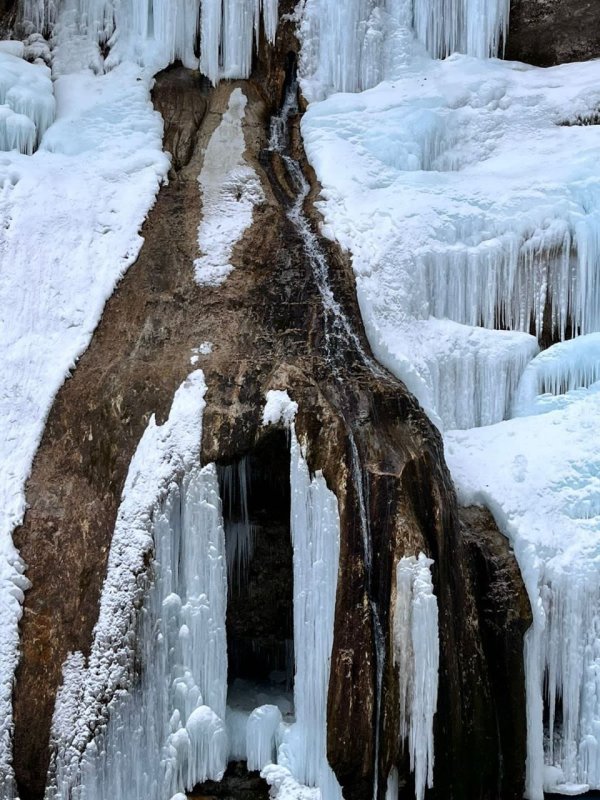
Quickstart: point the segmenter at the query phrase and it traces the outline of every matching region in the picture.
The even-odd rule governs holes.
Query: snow
[[[421,552],[418,557],[410,556],[401,558],[396,567],[396,600],[394,610],[393,633],[394,661],[398,668],[400,708],[400,738],[403,744],[407,738],[411,770],[415,775],[415,800],[423,800],[425,788],[433,786],[434,745],[433,738],[433,720],[437,705],[439,654],[438,605],[433,589],[431,571],[432,561]],[[398,780],[397,773],[388,784],[388,792],[392,791]]]
[[[199,68],[215,85],[221,78],[246,78],[250,75],[253,53],[258,46],[261,22],[268,42],[274,42],[278,20],[278,0],[189,0],[155,0],[151,3],[140,0],[63,0],[57,3],[52,0],[24,0],[23,17],[33,31],[44,33],[49,30],[56,34],[66,11],[77,33],[91,44],[111,47],[106,59],[106,66],[111,68],[125,61],[141,64],[154,73],[179,60],[189,69]],[[200,34],[201,55],[199,61],[195,54],[195,41],[198,30]]]
[[[27,587],[23,565],[11,542],[12,529],[21,522],[25,508],[24,486],[54,396],[88,344],[106,301],[121,276],[136,257],[143,242],[138,232],[168,169],[168,159],[162,152],[162,122],[151,106],[149,78],[136,66],[125,64],[98,78],[89,72],[63,75],[55,81],[56,121],[48,128],[37,151],[31,156],[16,152],[0,153],[0,260],[3,269],[0,284],[0,351],[3,357],[0,391],[0,586],[0,774],[9,777],[12,676],[16,662],[18,622],[23,589]],[[11,73],[26,76],[31,93],[42,87],[49,102],[52,98],[47,70],[39,65],[31,65],[3,52],[0,56],[0,75],[6,76],[5,65],[10,63]],[[40,123],[51,106],[41,104],[33,114]]]
[[[23,60],[24,47],[22,42],[0,42],[0,89],[0,151],[9,151],[16,150],[21,153],[31,155],[41,140],[46,130],[53,123],[55,112],[55,102],[49,69],[45,65],[29,63]]]
[[[215,465],[199,466],[205,387],[202,371],[195,371],[177,391],[167,423],[158,427],[152,417],[131,462],[117,519],[90,657],[86,667],[82,655],[74,654],[66,665],[54,716],[52,735],[54,751],[47,797],[68,798],[74,793],[83,800],[123,797],[159,800],[208,779],[220,780],[227,764],[228,746],[225,724],[227,665],[225,621],[227,592],[224,534]]]
[[[412,43],[411,57],[394,71],[394,79],[359,94],[337,94],[309,107],[301,122],[306,150],[323,188],[319,209],[324,217],[323,231],[351,252],[362,316],[375,357],[404,380],[434,420],[447,428],[491,424],[507,417],[522,369],[538,350],[528,328],[541,335],[547,290],[551,297],[553,325],[564,338],[569,321],[581,334],[600,329],[600,296],[598,220],[600,209],[599,126],[563,125],[564,121],[591,116],[599,101],[600,63],[570,64],[545,70],[514,63],[455,55],[443,61],[430,60]],[[464,388],[474,386],[476,393],[471,409],[464,407]]]
[[[233,269],[230,259],[235,245],[252,222],[254,207],[265,200],[259,178],[254,169],[243,159],[246,148],[242,124],[248,99],[239,87],[231,92],[228,107],[207,146],[199,181],[202,205],[202,219],[198,229],[198,242],[202,255],[194,261],[196,282],[201,285],[217,286],[223,282]]]

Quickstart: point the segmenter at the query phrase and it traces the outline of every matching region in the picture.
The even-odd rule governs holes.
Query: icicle
[[[521,378],[515,398],[513,414],[518,417],[544,410],[551,410],[558,407],[557,403],[538,401],[539,395],[550,394],[556,396],[582,388],[587,388],[600,380],[600,333],[594,333],[557,344],[544,351],[529,363]]]
[[[261,770],[267,765],[273,763],[276,759],[276,753],[278,733],[282,718],[281,712],[276,705],[264,705],[255,709],[249,716],[246,731],[246,749],[248,770]]]
[[[327,761],[327,705],[339,560],[340,526],[337,499],[319,471],[312,477],[296,435],[293,420],[297,407],[284,392],[273,391],[268,393],[263,419],[264,424],[273,424],[283,420],[290,428],[291,529],[293,549],[294,587],[294,650],[296,661],[294,700],[296,719],[279,749],[278,763],[290,771],[296,781],[307,786],[320,786],[324,800],[339,800],[342,791]],[[273,782],[280,773],[274,773]]]
[[[54,120],[55,110],[55,103],[49,69],[43,65],[28,63],[21,58],[0,50],[0,150],[15,150],[30,155],[38,145],[44,133]]]
[[[227,510],[225,531],[228,577],[228,584],[231,591],[235,591],[247,582],[249,565],[253,555],[256,531],[254,526],[250,522],[248,508],[249,476],[247,465],[247,459],[244,457],[238,462],[218,468],[222,489],[222,501]]]
[[[433,561],[420,552],[418,557],[404,557],[398,562],[396,574],[396,603],[394,611],[394,657],[399,673],[400,722],[399,732],[402,742],[408,739],[411,770],[415,773],[415,795],[418,800],[423,800],[426,787],[433,787],[433,765],[434,757],[433,734],[433,721],[437,704],[439,656],[438,609],[430,571]]]

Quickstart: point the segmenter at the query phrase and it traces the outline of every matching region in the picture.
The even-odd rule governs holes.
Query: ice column
[[[81,655],[75,653],[65,665],[63,686],[58,697],[53,723],[54,752],[47,798],[106,800],[120,796],[132,800],[163,800],[208,778],[221,779],[227,760],[227,738],[224,724],[227,683],[227,662],[225,622],[227,595],[224,533],[215,465],[198,466],[204,387],[201,371],[196,373],[177,391],[168,421],[161,428],[151,421],[132,460],[117,521],[92,649],[87,668]]]
[[[290,427],[291,530],[293,549],[294,595],[294,648],[296,663],[294,698],[296,720],[279,750],[278,763],[287,767],[299,783],[309,786],[320,786],[325,800],[341,799],[341,790],[327,761],[327,702],[333,641],[335,606],[339,563],[340,525],[337,498],[328,487],[321,471],[311,476],[302,447],[297,439],[293,423],[296,406],[285,393],[272,391],[268,397],[263,419],[265,424],[285,421]]]
[[[418,557],[403,557],[398,563],[396,573],[396,602],[394,612],[394,657],[399,673],[400,722],[400,737],[403,743],[408,738],[410,764],[415,776],[415,795],[418,800],[423,800],[425,788],[433,785],[434,744],[433,739],[433,721],[437,704],[439,655],[438,611],[437,600],[434,594],[431,573],[432,560],[420,553]]]

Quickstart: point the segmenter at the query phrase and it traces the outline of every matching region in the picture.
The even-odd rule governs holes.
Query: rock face
[[[522,598],[524,593],[510,556],[486,520],[487,539],[479,543],[469,520],[470,538],[461,532],[454,490],[444,462],[440,436],[402,384],[370,362],[348,259],[325,241],[332,291],[354,329],[355,338],[341,338],[333,351],[327,345],[332,326],[300,237],[285,212],[293,192],[278,155],[265,152],[269,119],[280,104],[296,46],[289,23],[282,25],[275,50],[262,52],[253,79],[209,88],[197,75],[176,66],[158,77],[154,99],[166,122],[165,141],[174,156],[171,180],[162,190],[144,228],[145,245],[108,305],[91,345],[56,399],[28,486],[29,511],[16,537],[34,587],[27,594],[21,630],[22,654],[15,691],[15,767],[21,800],[42,797],[46,777],[50,722],[63,661],[69,651],[89,649],[120,494],[132,454],[152,412],[162,421],[177,387],[191,370],[190,354],[203,341],[213,342],[212,352],[199,358],[208,387],[202,458],[224,465],[262,447],[266,434],[260,423],[265,394],[269,389],[286,389],[298,404],[297,433],[306,443],[310,467],[322,470],[339,501],[342,540],[328,709],[328,756],[348,800],[371,799],[376,768],[382,797],[390,767],[398,765],[402,786],[412,781],[398,738],[398,677],[392,659],[392,617],[395,565],[401,557],[423,551],[435,560],[434,583],[440,611],[440,690],[436,723],[435,797],[501,800],[521,797],[525,763],[519,748],[512,762],[504,753],[513,734],[522,745],[524,715],[522,671],[516,669],[509,699],[497,661],[517,662],[529,609],[509,602],[509,589]],[[197,180],[207,144],[237,86],[248,98],[245,121],[246,159],[260,177],[265,199],[233,254],[234,272],[218,289],[194,284],[192,262],[198,254],[196,233],[201,211]],[[377,715],[373,603],[377,604],[384,641],[382,704]],[[360,521],[362,496],[369,525],[373,569],[367,569]],[[292,149],[310,179],[296,126],[292,133]],[[313,184],[306,211],[317,225],[312,203],[319,187]],[[375,760],[376,724],[380,730],[378,764]]]
[[[567,62],[588,60],[600,57],[600,29],[598,25],[599,0],[512,0],[509,32],[505,56],[507,58],[545,67]]]

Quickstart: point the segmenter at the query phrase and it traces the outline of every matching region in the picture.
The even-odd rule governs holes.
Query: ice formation
[[[500,421],[508,415],[521,371],[538,350],[529,329],[540,335],[550,320],[557,336],[566,336],[570,328],[584,334],[600,328],[600,278],[596,265],[599,258],[595,222],[600,206],[599,126],[564,126],[563,121],[588,114],[597,106],[598,63],[571,64],[545,70],[495,60],[481,61],[458,55],[442,61],[432,61],[417,49],[390,81],[361,94],[340,94],[310,105],[301,123],[307,152],[323,187],[324,230],[352,253],[360,306],[375,356],[404,380],[434,419],[441,419],[443,427],[468,427]],[[476,396],[469,413],[462,402],[466,385],[475,387]],[[549,176],[547,164],[552,151],[562,156]],[[551,308],[551,320],[543,318],[546,305]],[[342,158],[345,170],[336,168]]]
[[[569,404],[541,415],[516,418],[487,428],[445,434],[447,460],[458,487],[461,502],[486,504],[492,511],[502,531],[511,539],[528,591],[534,615],[534,625],[527,634],[525,647],[528,725],[528,796],[533,800],[541,800],[544,780],[544,764],[557,768],[555,792],[581,783],[597,789],[600,785],[600,682],[600,544],[600,441],[597,421],[600,417],[600,393],[583,390]],[[544,736],[544,705],[549,723]]]
[[[433,720],[437,705],[439,656],[438,608],[431,575],[432,560],[420,553],[418,557],[413,556],[400,558],[396,571],[396,599],[394,611],[393,634],[394,660],[398,668],[400,708],[400,737],[403,744],[407,739],[411,768],[415,777],[415,795],[417,800],[423,800],[426,786],[433,787],[434,744],[433,739]]]
[[[227,558],[228,580],[230,591],[238,588],[246,582],[249,564],[253,555],[256,531],[249,518],[248,505],[248,495],[250,478],[247,467],[247,458],[243,457],[239,462],[219,467],[222,489],[222,499],[226,513],[226,552]]]
[[[68,660],[53,720],[54,755],[47,797],[105,800],[110,797],[161,800],[209,778],[220,780],[227,762],[228,748],[225,720],[227,665],[225,622],[227,595],[224,534],[215,466],[199,467],[199,456],[205,387],[202,372],[196,371],[177,391],[167,423],[158,427],[152,419],[130,465],[111,548],[98,621],[88,665],[79,653]],[[154,558],[149,572],[144,568],[151,551]]]
[[[323,800],[340,800],[341,790],[327,761],[327,697],[329,681],[339,560],[340,526],[337,499],[320,472],[311,477],[302,447],[297,438],[292,420],[297,407],[284,392],[268,392],[263,419],[268,423],[283,421],[290,426],[291,470],[291,531],[293,548],[294,650],[296,661],[294,688],[295,722],[287,731],[278,753],[278,770],[264,773],[272,786],[288,781],[311,787],[320,787]]]
[[[306,0],[302,31],[301,86],[311,104],[301,122],[306,150],[323,189],[319,208],[324,218],[323,232],[351,253],[364,325],[376,358],[402,379],[440,427],[472,429],[445,435],[449,462],[464,502],[482,502],[491,508],[501,529],[511,538],[533,603],[535,623],[525,643],[528,719],[527,791],[531,800],[541,800],[545,788],[572,794],[600,784],[599,632],[598,554],[600,387],[596,334],[600,329],[600,249],[598,233],[600,206],[600,127],[587,124],[598,112],[599,61],[542,69],[485,58],[503,44],[509,4],[498,2],[351,3],[341,6]],[[539,355],[538,341],[551,337],[555,340],[578,336]],[[454,49],[470,54],[431,59]],[[509,419],[512,413],[533,415]]]
[[[49,68],[41,64],[30,64],[17,54],[14,48],[2,48],[0,52],[0,151],[9,151],[13,150],[30,155],[38,145],[48,127],[52,124],[55,114],[55,102]]]
[[[0,152],[0,261],[2,265],[0,339],[3,364],[0,383],[0,592],[0,786],[10,780],[11,698],[22,590],[27,586],[23,565],[11,542],[12,531],[21,521],[25,509],[24,486],[54,396],[90,340],[105,303],[120,277],[136,258],[142,243],[138,232],[167,171],[168,159],[162,151],[162,122],[151,106],[149,78],[137,67],[125,63],[107,75],[67,74],[55,81],[56,120],[45,133],[41,146],[30,156],[15,152]],[[11,54],[11,61],[27,78],[31,92],[50,82],[44,67],[28,64]],[[63,47],[63,63],[68,63],[70,50]],[[10,57],[0,53],[1,65]]]
[[[202,219],[198,229],[198,243],[202,254],[194,263],[196,281],[201,285],[217,286],[224,281],[233,268],[230,261],[233,248],[244,232],[252,223],[254,207],[265,199],[259,179],[255,171],[244,159],[245,143],[242,122],[244,118],[247,98],[239,87],[231,92],[228,106],[206,149],[203,166],[199,178],[202,206]]]
[[[481,58],[498,55],[506,39],[510,6],[509,0],[374,0],[347,0],[343,3],[326,0],[305,0],[300,6],[299,30],[302,47],[300,65],[304,92],[310,100],[321,99],[330,92],[355,92],[372,88],[382,81],[394,78],[399,65],[406,61],[413,33],[433,57],[443,58],[452,53],[458,52]]]
[[[179,59],[190,70],[198,67],[215,84],[222,78],[244,78],[250,75],[253,54],[263,29],[268,42],[274,42],[278,20],[278,0],[157,0],[143,2],[139,0],[80,0],[56,2],[52,0],[24,0],[23,17],[33,30],[44,33],[66,24],[74,25],[78,35],[83,35],[92,43],[111,46],[106,66],[112,66],[124,60],[140,63],[156,72]],[[200,36],[200,60],[196,57],[195,48],[198,31]]]
[[[523,416],[545,410],[552,410],[568,402],[574,390],[589,388],[600,380],[600,332],[556,344],[540,354],[528,364],[521,378],[515,398],[513,412],[514,416]]]

